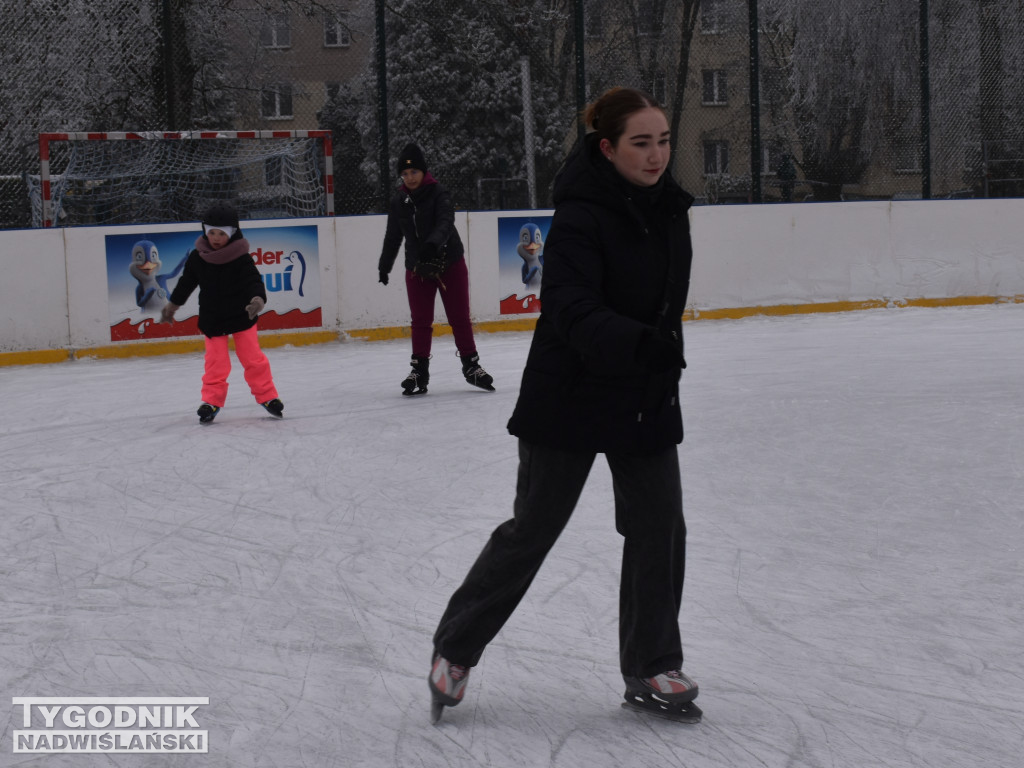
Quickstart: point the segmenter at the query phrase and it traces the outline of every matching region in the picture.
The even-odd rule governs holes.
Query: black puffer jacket
[[[662,373],[651,373],[636,355],[642,338],[656,333],[682,351],[682,316],[688,291],[692,253],[687,211],[694,200],[666,173],[654,189],[631,186],[598,151],[592,135],[571,154],[554,185],[555,214],[545,244],[545,265],[541,293],[542,308],[524,371],[519,398],[508,426],[511,433],[528,441],[570,450],[643,454],[659,451],[682,441],[682,421],[678,398],[679,364]]]
[[[205,252],[211,250],[203,235],[197,241],[197,248],[189,254],[182,273],[169,299],[172,304],[183,305],[197,286],[200,291],[198,299],[199,305],[198,327],[207,337],[222,336],[246,330],[256,324],[256,319],[250,319],[245,308],[257,295],[266,301],[267,295],[261,275],[248,251],[248,243],[237,230],[224,250],[237,251],[240,255],[225,263],[214,263],[203,258],[198,247],[202,245]]]
[[[437,247],[438,253],[444,255],[444,264],[446,268],[464,256],[464,246],[455,227],[453,206],[449,193],[428,173],[422,183],[415,191],[409,191],[402,185],[391,198],[383,247],[378,266],[380,272],[391,273],[400,245],[405,238],[405,267],[411,271],[419,262],[421,246],[428,242]]]

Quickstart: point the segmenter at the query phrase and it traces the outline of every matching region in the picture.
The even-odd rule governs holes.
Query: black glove
[[[663,373],[675,368],[686,368],[686,363],[682,353],[677,345],[654,330],[645,330],[637,346],[636,357],[638,363],[652,373]]]
[[[437,279],[445,271],[445,267],[442,254],[438,250],[437,246],[432,243],[427,242],[422,244],[419,249],[417,261],[412,271],[419,276],[430,279]]]
[[[389,277],[388,272],[383,270],[379,270],[379,282],[386,286],[388,285]]]

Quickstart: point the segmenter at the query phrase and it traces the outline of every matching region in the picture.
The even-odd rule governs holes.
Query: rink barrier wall
[[[854,311],[877,308],[959,306],[1024,301],[1024,199],[707,206],[690,210],[695,259],[685,320],[734,319],[752,316]],[[159,224],[0,231],[0,268],[7,279],[0,281],[0,365],[51,363],[75,359],[187,353],[203,350],[202,337],[111,342],[104,236],[198,229],[198,225]],[[386,287],[378,284],[377,263],[387,217],[371,216],[249,221],[243,226],[251,241],[259,228],[291,223],[317,226],[322,326],[307,330],[260,332],[265,348],[355,340],[374,341],[409,336],[406,291],[399,277]],[[475,329],[480,332],[529,331],[535,326],[536,315],[501,315],[499,305],[502,290],[498,270],[498,222],[501,217],[547,217],[551,210],[496,212],[458,212],[456,225],[466,245],[471,290],[470,305]],[[438,323],[435,335],[451,334],[450,326]],[[392,276],[401,275],[401,257]]]

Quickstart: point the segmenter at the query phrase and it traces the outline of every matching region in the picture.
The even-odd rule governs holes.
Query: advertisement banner
[[[189,253],[194,249],[198,233],[194,227],[186,231],[107,235],[105,239],[108,299],[112,341],[198,336],[198,287],[178,311],[172,324],[160,323],[160,312],[174,289]],[[243,233],[249,242],[251,254],[263,278],[267,293],[267,307],[259,316],[259,330],[272,330],[322,327],[318,233],[317,225],[283,225],[263,228],[244,228]]]
[[[539,313],[541,308],[540,296],[543,267],[543,248],[552,217],[548,215],[524,217],[520,216],[498,217],[499,288],[500,292],[499,305],[501,314],[516,314]]]

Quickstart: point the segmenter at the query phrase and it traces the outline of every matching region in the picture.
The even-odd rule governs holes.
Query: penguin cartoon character
[[[517,253],[524,261],[521,271],[522,282],[527,290],[539,292],[542,277],[543,261],[543,236],[539,227],[532,223],[527,223],[520,229]]]
[[[145,312],[159,312],[167,302],[169,293],[168,280],[178,275],[184,266],[184,259],[170,275],[157,274],[162,266],[157,245],[149,239],[137,241],[132,248],[129,272],[138,282],[135,291],[136,305]]]
[[[300,297],[304,296],[303,291],[303,286],[306,273],[306,262],[301,252],[297,250],[293,250],[288,256],[284,257],[289,264],[285,271],[290,279],[290,275],[297,261],[300,268],[298,290],[298,294]],[[289,289],[292,282],[288,279]]]

